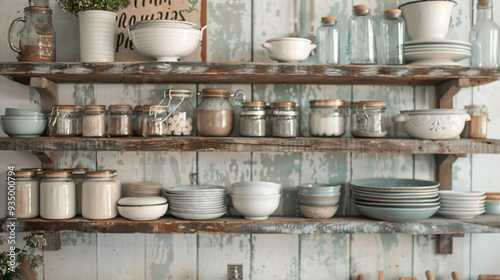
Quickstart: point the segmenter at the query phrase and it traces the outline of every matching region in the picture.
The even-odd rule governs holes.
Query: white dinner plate
[[[465,41],[453,40],[444,39],[442,40],[421,40],[404,42],[406,46],[421,45],[437,44],[444,45],[442,44],[449,45],[456,45],[469,46],[470,48],[471,44],[469,42]]]
[[[215,219],[223,216],[226,212],[215,213],[197,214],[190,214],[175,212],[170,211],[171,214],[176,217],[181,219],[192,220],[206,220]]]
[[[420,52],[416,52],[406,53],[405,51],[404,57],[406,61],[411,62],[409,61],[428,60],[436,59],[445,60],[457,61],[470,57],[471,54],[469,53],[453,51],[418,51]]]

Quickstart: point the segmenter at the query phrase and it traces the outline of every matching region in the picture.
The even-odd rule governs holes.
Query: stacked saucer
[[[482,214],[485,212],[485,201],[486,197],[485,192],[477,191],[468,192],[464,191],[441,190],[439,193],[442,207],[437,213],[447,218],[464,219],[470,219]]]
[[[169,212],[174,216],[178,218],[190,220],[206,220],[218,218],[224,215],[227,211],[225,199],[226,189],[221,187],[215,186],[195,185],[193,186],[178,186],[169,188],[163,190],[163,195],[167,197],[169,204]]]
[[[161,196],[162,184],[157,182],[135,182],[130,184],[129,196],[135,197],[152,196]]]
[[[461,66],[456,62],[471,56],[471,45],[469,42],[443,39],[438,39],[434,40],[423,40],[406,42],[404,48],[404,53],[405,61],[413,65],[440,66]]]

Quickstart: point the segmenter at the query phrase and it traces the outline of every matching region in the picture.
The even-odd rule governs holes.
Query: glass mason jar
[[[82,132],[83,137],[102,137],[106,135],[106,105],[86,105],[84,109],[83,116],[83,134]]]
[[[322,136],[330,137],[333,136],[337,137],[342,136],[345,132],[346,117],[345,100],[334,99],[332,100],[318,100],[310,101],[309,128],[310,135],[315,137]]]
[[[234,114],[234,110],[230,100],[231,97],[241,96],[242,100],[245,100],[243,91],[239,90],[232,95],[229,90],[223,89],[203,89],[200,95],[202,100],[197,109],[197,127],[198,131],[201,136],[228,136],[233,132]]]
[[[149,107],[154,105],[136,105],[133,111],[133,135],[136,136],[142,136],[142,131],[143,123],[145,119],[146,116],[149,116]]]
[[[54,105],[49,116],[49,135],[53,137],[67,137],[76,136],[78,131],[78,115],[77,106],[71,105]]]
[[[116,170],[105,170],[101,171],[86,171],[86,179],[83,183],[82,188],[82,216],[87,219],[114,219],[118,214],[117,207],[117,203],[121,196],[121,185],[116,178]]]
[[[463,132],[461,134],[461,138],[487,138],[488,114],[487,109],[485,105],[473,105],[469,106],[464,106],[470,116],[471,120],[466,122]]]
[[[133,132],[132,130],[133,122],[132,105],[110,105],[108,109],[107,130],[107,136],[132,136]]]
[[[145,137],[154,136],[152,137],[159,136],[167,136],[167,126],[165,122],[167,115],[167,110],[165,106],[151,105],[145,105],[147,112],[143,117],[142,124],[142,135]]]
[[[375,137],[382,137],[386,136],[387,132],[387,123],[386,106],[386,102],[376,101],[364,101],[360,102],[354,103],[353,102],[351,115],[352,115],[351,123],[352,129],[352,135],[356,137],[366,137],[370,138]]]
[[[500,37],[500,28],[493,18],[493,10],[492,1],[488,0],[477,0],[477,19],[476,23],[472,28],[470,32],[470,40],[472,47],[471,66],[478,67],[498,67],[500,62],[499,59]]]
[[[381,24],[381,39],[380,37],[381,48],[379,48],[381,61],[380,60],[380,64],[391,65],[400,65],[404,64],[404,49],[405,27],[405,22],[401,16],[401,10],[397,9],[392,9],[384,11],[384,18]]]
[[[262,137],[266,136],[266,102],[254,101],[252,102],[244,102],[241,104],[240,121],[240,135],[250,137]]]
[[[317,30],[316,34],[317,42],[317,51],[318,63],[324,63],[339,64],[339,29],[337,25],[337,18],[333,16],[328,17],[322,17],[321,26]]]
[[[194,130],[193,128],[195,117],[195,110],[192,104],[191,100],[192,96],[192,92],[186,89],[173,89],[165,92],[165,96],[166,98],[168,93],[169,102],[167,106],[167,111],[168,115],[167,120],[167,135],[181,136],[188,136],[193,135]]]
[[[299,136],[299,113],[298,108],[294,102],[280,102],[271,104],[272,116],[272,137],[286,137],[291,138]]]
[[[353,14],[349,20],[349,25],[347,51],[348,64],[377,64],[376,31],[376,21],[370,13],[370,5],[356,5],[353,9]]]
[[[36,176],[36,171],[7,171],[7,179],[5,186],[7,201],[5,209],[5,215],[9,218],[36,218],[39,214],[39,182]]]
[[[85,168],[70,168],[68,169],[64,169],[64,171],[68,171],[72,173],[72,178],[75,182],[76,192],[76,215],[81,215],[82,201],[82,185],[86,177],[85,176],[85,172],[88,170]]]
[[[45,177],[40,184],[40,216],[45,219],[68,219],[73,218],[76,214],[76,188],[74,180],[71,177],[71,171],[45,171],[44,174]]]
[[[76,120],[77,124],[76,125],[76,136],[82,136],[83,132],[83,109],[85,109],[81,106],[76,106],[76,116],[77,114]]]

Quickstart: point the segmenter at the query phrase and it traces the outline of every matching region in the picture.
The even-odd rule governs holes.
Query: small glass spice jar
[[[105,170],[101,171],[86,171],[86,179],[83,183],[82,188],[82,216],[87,219],[114,219],[118,214],[117,207],[117,203],[121,196],[121,184],[116,178],[116,170]]]
[[[64,169],[64,171],[68,171],[72,173],[72,178],[75,182],[76,192],[76,215],[81,215],[82,203],[82,185],[86,177],[85,176],[85,172],[88,170],[85,168],[70,168],[68,169]]]
[[[352,107],[351,117],[352,135],[355,137],[382,137],[386,136],[387,132],[387,123],[386,106],[386,102],[376,101],[363,101],[361,102],[353,103]]]
[[[487,107],[484,105],[473,105],[469,106],[464,106],[470,116],[471,120],[466,122],[465,127],[461,135],[462,138],[487,138],[488,114]]]
[[[76,214],[76,188],[74,180],[71,177],[71,171],[45,171],[44,174],[45,177],[40,184],[40,216],[45,219],[68,219],[73,218]]]
[[[108,109],[107,130],[107,136],[132,136],[133,132],[132,129],[133,125],[133,121],[132,106],[130,105],[110,105]]]
[[[240,121],[240,135],[248,137],[262,137],[266,136],[266,103],[259,101],[254,101],[250,102],[244,102],[241,104]]]
[[[330,137],[332,136],[337,137],[342,136],[345,132],[346,117],[345,102],[344,100],[336,99],[330,100],[316,100],[310,101],[309,130],[310,136],[321,137]]]
[[[39,214],[39,182],[36,176],[36,171],[7,171],[7,180],[5,184],[6,196],[7,198],[5,212],[6,217],[11,218],[36,218]]]
[[[106,105],[88,105],[84,107],[83,122],[83,134],[82,132],[83,137],[102,137],[106,135]]]
[[[54,105],[49,116],[49,135],[53,137],[67,137],[76,136],[78,131],[78,115],[77,106],[71,105]]]
[[[272,137],[286,137],[290,138],[297,137],[299,133],[299,113],[298,108],[294,102],[279,102],[271,104],[272,116]]]
[[[142,128],[142,134],[144,137],[157,136],[167,136],[167,126],[165,122],[167,115],[167,110],[165,106],[147,105],[147,109],[148,111],[147,115],[143,115]]]
[[[191,90],[183,89],[172,89],[165,92],[164,99],[168,98],[167,112],[168,114],[166,122],[167,122],[167,135],[182,136],[188,136],[193,135],[194,130],[193,128],[195,116],[195,111],[194,107],[191,102],[192,94]]]

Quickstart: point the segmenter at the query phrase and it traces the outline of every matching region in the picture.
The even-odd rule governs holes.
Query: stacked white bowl
[[[178,218],[190,220],[206,220],[218,218],[224,215],[227,211],[225,200],[225,196],[226,192],[225,188],[217,186],[197,185],[192,185],[188,186],[179,186],[163,189],[163,195],[166,196],[169,202],[169,212],[174,216]]]
[[[482,214],[485,212],[485,203],[486,197],[485,192],[477,191],[462,191],[444,190],[440,190],[439,193],[441,203],[441,207],[437,213],[447,218],[462,219],[470,219]]]
[[[279,205],[281,194],[281,188],[280,184],[271,182],[261,181],[245,181],[241,182],[235,183],[232,186],[232,203],[235,209],[247,219],[252,220],[266,220],[270,215],[276,211]]]
[[[309,218],[332,218],[338,209],[338,205],[340,198],[341,185],[317,184],[306,184],[298,186],[298,197],[300,210],[303,216]]]

